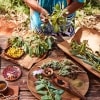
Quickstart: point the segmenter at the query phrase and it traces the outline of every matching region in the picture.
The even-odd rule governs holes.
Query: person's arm
[[[36,0],[24,0],[24,1],[31,9],[40,13],[41,13],[42,8],[43,9],[38,3]]]
[[[65,13],[67,14],[63,16],[67,16],[69,14],[73,13],[79,9],[79,8],[83,7],[84,3],[80,3],[76,1],[72,2],[69,6],[67,6],[64,10],[68,11]]]
[[[38,4],[37,0],[24,0],[25,3],[33,10],[39,12],[42,17],[44,17],[48,15],[48,12]]]

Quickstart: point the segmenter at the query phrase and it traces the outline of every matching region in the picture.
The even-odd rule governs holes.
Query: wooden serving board
[[[58,58],[59,57],[55,58],[48,58],[39,62],[40,63],[35,64],[31,69],[28,74],[28,79],[27,83],[28,87],[31,92],[37,99],[41,100],[41,95],[38,94],[35,88],[35,79],[33,75],[32,76],[33,71],[37,70],[38,68],[39,70],[39,66],[42,66],[40,65],[45,64],[51,61],[59,61],[64,59],[64,57]],[[68,78],[67,76],[65,77],[61,77],[67,81],[68,80],[73,86],[77,88],[82,95],[85,95],[88,90],[89,86],[89,81],[87,73],[81,73],[80,75],[79,73],[77,79],[73,79],[75,80]],[[60,100],[79,100],[81,99],[71,94],[66,91],[65,90],[61,97],[63,98]],[[49,78],[49,80],[55,87],[59,89],[59,88],[62,89],[59,87],[58,87],[53,83],[51,78]],[[78,82],[80,83],[81,82],[82,83],[79,87]],[[54,72],[56,73],[55,70]]]
[[[84,40],[88,40],[89,47],[95,52],[96,51],[100,50],[100,33],[95,30],[86,28],[80,28],[76,33],[74,37],[73,36],[72,40],[77,40],[75,41],[82,42]],[[61,42],[56,42],[58,47],[73,59],[77,62],[81,64],[82,66],[95,75],[100,78],[100,73],[96,71],[91,67],[93,66],[89,66],[91,65],[85,63],[80,59],[74,56],[70,53],[70,50],[71,48],[68,42],[66,41],[59,41]]]
[[[5,52],[2,52],[1,57],[12,62],[17,64],[27,69],[29,69],[33,66],[32,65],[40,61],[46,57],[46,54],[39,58],[40,57],[30,57],[29,55],[25,55],[19,59],[16,60],[6,56],[4,53]]]

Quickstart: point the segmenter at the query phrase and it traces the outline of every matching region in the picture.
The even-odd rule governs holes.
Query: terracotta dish
[[[3,73],[4,78],[8,81],[14,81],[18,79],[21,75],[21,69],[19,67],[15,66],[12,66],[10,65],[8,66],[4,69],[2,75]]]

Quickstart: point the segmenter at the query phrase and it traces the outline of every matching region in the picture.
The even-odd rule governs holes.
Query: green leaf
[[[38,94],[43,95],[47,95],[47,91],[41,91],[43,90],[39,91],[41,90],[37,91]]]
[[[36,90],[38,91],[46,87],[45,86],[44,84],[40,84],[36,86]]]
[[[33,48],[31,47],[29,47],[29,54],[32,58],[33,52]]]
[[[56,32],[56,34],[59,30],[59,26],[60,25],[56,24],[52,26],[54,26],[53,29],[54,27],[54,32]]]
[[[48,45],[48,49],[51,49],[52,47],[53,41],[52,43],[53,39],[50,37],[46,39],[46,41]]]
[[[44,96],[43,97],[42,95],[41,100],[52,100],[52,98],[50,96],[46,95]]]
[[[55,100],[61,100],[61,96],[58,94],[55,95]]]
[[[58,92],[60,95],[64,93],[64,90],[58,90]]]
[[[56,10],[60,10],[60,5],[58,4],[56,4],[54,8]]]

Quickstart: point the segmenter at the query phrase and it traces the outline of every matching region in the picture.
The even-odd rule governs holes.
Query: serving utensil
[[[52,77],[52,79],[53,83],[54,83],[59,87],[60,87],[66,91],[80,98],[82,99],[80,100],[86,100],[86,99],[75,87],[70,84],[71,83],[67,81],[54,74]]]

